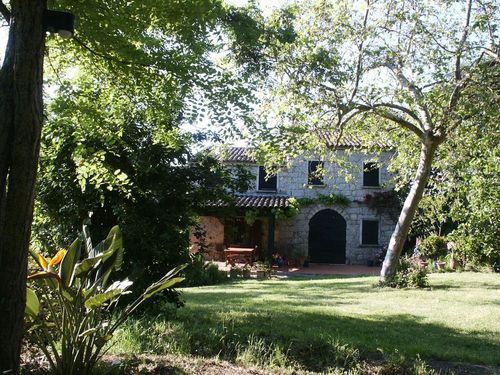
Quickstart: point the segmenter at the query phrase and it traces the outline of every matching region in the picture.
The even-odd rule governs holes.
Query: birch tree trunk
[[[0,373],[18,374],[19,370],[19,360],[23,330],[26,289],[27,257],[33,212],[34,192],[40,144],[43,106],[42,102],[43,60],[45,33],[43,27],[43,13],[46,6],[46,0],[12,0],[9,35],[4,63],[0,72],[0,315],[2,322],[0,329]]]
[[[384,282],[389,278],[395,275],[397,265],[412,221],[415,215],[416,210],[421,199],[425,188],[429,179],[433,159],[437,148],[441,140],[432,135],[426,134],[422,144],[419,162],[415,177],[408,195],[405,200],[404,204],[394,231],[390,240],[386,256],[383,263],[379,281]]]

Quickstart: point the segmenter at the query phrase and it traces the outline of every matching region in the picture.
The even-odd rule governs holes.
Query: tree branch
[[[472,76],[472,72],[469,72],[466,76],[461,79],[455,86],[449,100],[447,108],[441,125],[446,132],[446,128],[450,120],[452,114],[455,110],[457,106],[462,92],[464,88],[468,85],[470,81]],[[480,56],[471,66],[479,65],[485,53],[482,53]],[[448,131],[452,131],[461,123],[457,121]]]
[[[366,2],[366,9],[363,21],[362,35],[361,40],[357,46],[358,50],[358,57],[356,67],[355,85],[351,94],[349,102],[350,104],[354,99],[358,91],[359,83],[361,78],[363,61],[364,46],[366,31],[369,16],[370,8],[370,1],[368,0]]]
[[[386,63],[385,66],[390,69],[399,81],[403,87],[405,87],[413,98],[422,118],[421,119],[424,130],[430,130],[434,127],[433,124],[432,118],[424,102],[424,96],[420,88],[412,82],[402,73],[401,69],[390,63]]]
[[[414,119],[420,126],[420,128],[423,132],[424,128],[422,122],[415,112],[401,105],[392,103],[379,103],[371,106],[375,108],[380,107],[385,107],[397,110],[402,112],[408,115]]]
[[[472,0],[468,0],[467,5],[466,18],[462,36],[460,41],[458,50],[457,51],[457,55],[455,63],[455,77],[456,81],[461,81],[461,59],[462,51],[468,36],[469,30],[470,20],[471,16]]]
[[[0,0],[0,13],[6,21],[8,25],[9,23],[10,25],[11,13],[9,9],[8,9],[4,3]]]
[[[411,131],[416,134],[419,138],[424,139],[424,132],[418,127],[411,122],[405,119],[392,111],[385,109],[389,106],[380,104],[374,105],[369,105],[359,104],[356,106],[359,113],[366,112],[373,112],[382,117],[386,119],[396,123],[406,129]],[[351,118],[355,116],[354,115],[349,117]]]
[[[500,62],[500,56],[492,50],[487,48],[485,48],[484,51],[486,54],[493,58],[498,62]]]

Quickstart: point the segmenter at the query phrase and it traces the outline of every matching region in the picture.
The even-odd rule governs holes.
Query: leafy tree
[[[93,81],[89,85],[97,88],[102,80],[112,84],[121,101],[126,97],[129,104],[142,110],[141,119],[148,124],[163,124],[168,133],[182,122],[196,119],[204,105],[208,108],[208,117],[222,124],[229,122],[233,113],[238,114],[247,108],[244,98],[245,88],[230,75],[219,69],[209,59],[210,53],[218,52],[225,31],[234,25],[234,13],[217,0],[200,2],[171,0],[167,1],[150,0],[129,2],[93,0],[89,1],[50,1],[51,8],[71,10],[77,17],[77,32],[74,38],[65,42],[53,36],[46,37],[42,18],[47,6],[47,1],[12,0],[8,3],[0,2],[0,14],[9,27],[9,37],[0,74],[0,313],[5,326],[0,332],[0,370],[18,371],[25,293],[27,250],[30,239],[36,175],[41,136],[43,105],[44,55],[48,56],[46,66],[55,72],[47,87],[47,95],[51,95],[57,86],[61,85],[67,94],[77,94],[80,88],[72,86],[70,77],[81,72],[92,72]],[[94,174],[85,177],[102,186],[109,186],[110,176],[101,172],[107,168],[103,164],[102,153],[95,155],[89,149],[85,151],[76,143],[76,154],[86,157],[79,166],[79,176],[84,176],[85,168],[94,168],[97,161],[99,167],[90,171]],[[118,109],[110,109],[110,116],[100,126],[108,132],[102,136],[109,140],[109,129],[115,129],[112,122],[121,116]],[[118,172],[113,178],[121,190],[127,185],[128,179]],[[86,118],[91,118],[92,107],[87,107]]]
[[[473,106],[470,97],[464,96],[465,91],[478,89],[471,77],[480,69],[495,70],[498,66],[498,3],[491,1],[438,1],[430,3],[403,1],[367,1],[358,2],[338,1],[314,1],[298,3],[275,14],[268,21],[267,27],[276,30],[289,30],[292,26],[291,40],[278,40],[264,47],[265,64],[273,70],[262,79],[268,90],[264,97],[260,120],[251,126],[249,133],[255,136],[263,154],[271,155],[267,163],[282,165],[304,150],[313,150],[328,155],[328,150],[323,140],[325,132],[340,140],[343,133],[353,133],[363,139],[368,148],[374,146],[381,137],[396,145],[401,153],[408,150],[404,173],[413,175],[408,193],[391,239],[381,274],[381,282],[393,275],[413,218],[429,179],[437,151],[456,131],[465,127],[464,105]]]
[[[465,99],[463,108],[464,118],[464,126],[457,128],[448,141],[437,154],[434,177],[429,183],[429,188],[424,197],[412,229],[413,233],[427,235],[431,233],[422,233],[423,227],[434,228],[433,233],[440,234],[438,229],[443,228],[450,238],[457,243],[455,251],[468,263],[486,263],[493,264],[500,261],[500,253],[497,245],[500,239],[497,229],[500,225],[499,208],[498,147],[500,132],[498,121],[500,100],[500,69],[489,69],[483,68],[470,78],[474,82],[464,93]]]
[[[186,261],[188,254],[188,230],[194,223],[194,217],[204,205],[222,199],[230,199],[229,192],[247,189],[244,171],[236,175],[222,165],[210,154],[201,152],[194,155],[189,151],[190,137],[181,135],[175,125],[159,123],[114,89],[103,76],[96,85],[92,76],[80,74],[80,78],[71,80],[72,87],[78,87],[77,93],[62,89],[48,105],[49,116],[42,139],[42,144],[34,235],[41,250],[62,246],[70,241],[72,234],[92,211],[91,219],[97,236],[102,236],[109,224],[118,223],[123,228],[128,262],[125,262],[125,272],[135,271],[135,277],[144,276],[146,282],[161,277],[165,270]]]

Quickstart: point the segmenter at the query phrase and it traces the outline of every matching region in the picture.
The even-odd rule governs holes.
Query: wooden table
[[[228,264],[235,265],[236,260],[243,260],[247,265],[252,265],[255,253],[255,248],[240,248],[230,247],[224,250],[224,254],[226,265]]]

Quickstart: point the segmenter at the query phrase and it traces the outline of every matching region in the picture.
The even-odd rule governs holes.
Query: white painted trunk
[[[429,135],[422,145],[419,163],[416,174],[409,193],[405,201],[396,226],[390,240],[386,256],[384,260],[380,276],[380,281],[383,282],[388,278],[395,274],[399,259],[412,221],[430,175],[432,163],[436,149],[439,143],[437,139]]]

